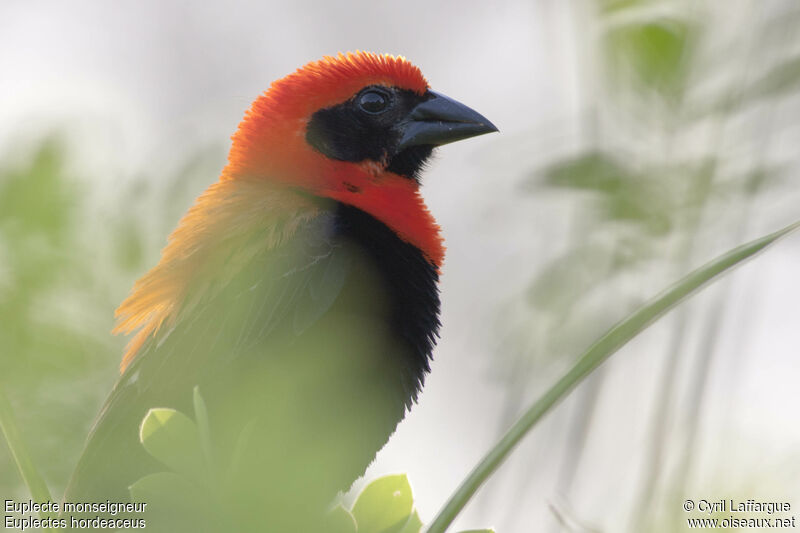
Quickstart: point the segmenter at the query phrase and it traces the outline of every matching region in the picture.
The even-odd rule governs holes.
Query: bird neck
[[[417,182],[402,176],[388,172],[349,172],[338,176],[316,192],[321,196],[358,208],[381,222],[397,234],[400,239],[416,247],[437,270],[441,268],[444,258],[445,249],[439,226],[421,196]]]

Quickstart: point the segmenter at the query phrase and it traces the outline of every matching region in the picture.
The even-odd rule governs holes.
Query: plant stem
[[[29,490],[33,500],[40,503],[52,501],[51,495],[43,478],[35,467],[22,438],[10,403],[0,387],[0,427],[5,437],[9,449],[14,459],[22,478]],[[46,517],[48,513],[40,513],[42,518]]]
[[[534,403],[475,467],[453,494],[428,528],[426,533],[443,533],[479,488],[504,461],[517,444],[543,416],[613,353],[676,305],[717,276],[767,247],[779,238],[800,227],[799,221],[781,230],[738,247],[693,271],[613,327],[584,353],[573,367]]]

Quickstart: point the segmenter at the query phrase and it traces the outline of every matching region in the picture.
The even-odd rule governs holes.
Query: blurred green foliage
[[[65,150],[56,136],[43,141],[26,160],[8,156],[0,170],[0,385],[11,399],[18,416],[24,423],[22,429],[34,457],[53,487],[63,487],[87,432],[100,392],[98,382],[110,367],[104,359],[110,356],[104,334],[101,315],[112,311],[95,290],[97,286],[93,273],[97,267],[82,235],[82,211],[86,206],[83,185],[67,174]],[[18,477],[8,455],[2,452],[0,459],[0,492],[19,495]]]
[[[630,88],[642,92],[657,91],[661,97],[668,101],[676,100],[684,89],[688,67],[687,55],[691,52],[691,27],[685,20],[662,18],[658,17],[652,20],[636,21],[609,28],[603,39],[604,50],[608,66],[607,71],[610,78],[620,84],[632,83]]]
[[[221,147],[205,147],[187,158],[185,163],[156,182],[144,176],[133,180],[114,178],[122,184],[111,193],[99,194],[93,189],[97,176],[77,175],[62,133],[54,133],[36,142],[9,147],[0,164],[0,386],[9,398],[33,459],[48,483],[54,496],[59,499],[77,460],[93,420],[115,380],[125,339],[110,335],[114,310],[138,275],[154,261],[170,230],[205,183],[218,171]],[[0,493],[23,497],[26,492],[4,443],[0,443]]]
[[[587,30],[578,34],[596,36],[596,42],[581,44],[590,51],[591,79],[583,99],[587,105],[584,131],[592,133],[583,146],[572,154],[547,160],[523,182],[523,190],[536,196],[551,195],[569,199],[574,206],[569,239],[560,254],[538,271],[525,297],[528,317],[519,323],[556,323],[560,326],[537,332],[537,341],[531,344],[527,325],[517,338],[526,349],[510,349],[507,353],[553,359],[575,352],[574,345],[589,342],[599,330],[642,300],[642,295],[689,269],[689,265],[710,256],[703,243],[739,243],[747,214],[757,198],[792,186],[782,176],[800,164],[798,156],[777,166],[767,160],[765,139],[792,124],[770,115],[773,108],[800,91],[800,72],[795,32],[785,27],[776,37],[775,18],[754,18],[745,56],[719,53],[725,46],[708,4],[690,7],[659,0],[597,1]],[[755,109],[766,116],[766,132],[754,136],[751,122],[744,122],[742,117]],[[611,315],[599,302],[628,302]],[[798,8],[786,2],[784,18],[797,21]],[[728,158],[728,144],[749,157]],[[527,381],[511,365],[509,379]],[[701,110],[716,109],[713,115]]]
[[[170,532],[208,530],[210,524],[219,524],[209,529],[223,531],[229,525],[241,519],[234,508],[228,509],[224,503],[228,484],[237,482],[226,465],[232,464],[237,458],[210,457],[211,444],[201,428],[208,426],[205,404],[197,388],[194,389],[195,420],[174,409],[152,408],[141,423],[140,440],[146,451],[168,469],[141,478],[129,488],[133,501],[147,503],[147,527],[156,531]],[[405,473],[380,477],[372,481],[362,489],[349,509],[339,504],[326,515],[325,533],[420,533],[423,524],[415,508],[411,486]],[[489,528],[462,533],[494,533]],[[257,519],[261,509],[250,509]],[[261,517],[267,527],[270,517]]]
[[[728,9],[712,2],[681,3],[662,0],[596,0],[585,3],[584,20],[576,20],[576,47],[586,54],[578,90],[582,106],[581,145],[566,156],[548,157],[522,181],[522,190],[539,198],[556,198],[569,204],[568,238],[559,243],[559,252],[536,271],[526,292],[508,306],[519,315],[510,327],[505,313],[500,328],[510,334],[499,355],[512,361],[499,367],[507,387],[507,421],[518,413],[524,393],[550,367],[561,368],[608,327],[640,304],[643,298],[727,246],[742,242],[752,227],[776,213],[758,213],[759,205],[796,189],[786,175],[800,171],[800,151],[774,156],[771,142],[796,126],[796,104],[800,89],[799,6],[794,2],[731,4]],[[678,509],[676,502],[660,499],[660,488],[673,497],[689,482],[706,375],[726,307],[721,299],[709,311],[699,308],[682,309],[670,332],[670,341],[659,383],[646,403],[653,403],[644,463],[630,467],[643,481],[638,500],[618,513],[631,513],[631,531],[677,530],[676,522],[652,523],[653,509]],[[595,406],[603,384],[603,374],[576,400],[555,492],[568,499],[573,486],[581,486],[579,467],[592,426]],[[666,429],[671,409],[690,404],[693,412],[682,414],[690,421],[678,436]],[[687,337],[687,324],[708,324],[699,340],[703,347],[697,357]],[[681,364],[696,367],[691,383],[677,383],[675,371]],[[666,470],[666,453],[678,458],[673,472]]]

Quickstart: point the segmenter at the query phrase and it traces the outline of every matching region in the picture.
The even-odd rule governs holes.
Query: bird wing
[[[191,390],[197,384],[215,400],[214,391],[237,385],[225,382],[241,379],[241,372],[228,371],[233,368],[246,369],[250,364],[249,358],[271,358],[270,347],[277,351],[289,345],[321,319],[336,302],[350,273],[354,255],[335,239],[335,215],[324,212],[299,225],[292,238],[247,260],[244,264],[229,264],[225,267],[236,274],[226,276],[223,284],[198,296],[188,311],[182,312],[175,324],[160,330],[143,344],[112,390],[93,427],[65,496],[67,501],[103,500],[114,497],[128,499],[127,486],[150,471],[164,470],[146,455],[138,440],[139,424],[149,408],[170,406],[191,414]],[[262,234],[256,232],[250,237],[256,239]]]

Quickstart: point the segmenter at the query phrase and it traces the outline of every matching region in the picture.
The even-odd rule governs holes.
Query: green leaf
[[[134,501],[148,503],[148,505],[173,508],[176,504],[180,507],[191,508],[197,505],[195,497],[200,494],[198,488],[182,476],[171,472],[161,472],[144,476],[129,487],[131,497]]]
[[[605,45],[612,72],[618,76],[621,83],[629,73],[634,81],[648,88],[657,90],[665,96],[678,94],[683,84],[687,69],[687,56],[690,50],[691,38],[690,27],[685,21],[669,18],[658,19],[612,27],[607,33]]]
[[[596,193],[605,220],[637,224],[651,233],[659,235],[668,232],[671,226],[669,214],[674,212],[670,196],[666,194],[661,180],[642,171],[634,172],[610,154],[592,150],[577,155],[547,167],[541,172],[542,177],[537,173],[529,183],[529,187],[542,185],[547,187],[582,190]]]
[[[613,157],[605,153],[597,151],[589,151],[547,167],[544,171],[544,184],[551,187],[570,188],[592,190],[609,193],[616,193],[633,182],[641,180],[640,176],[635,175]]]
[[[403,527],[400,531],[400,533],[420,533],[423,524],[416,510],[415,509]]]
[[[359,533],[374,533],[394,531],[398,530],[406,523],[412,511],[413,501],[411,487],[405,474],[384,476],[372,482],[362,490],[353,506],[352,513],[356,520]]]
[[[208,419],[207,408],[203,398],[201,396],[199,387],[195,386],[193,390],[193,401],[197,428],[204,460],[210,472],[212,465],[212,452],[210,427]]]
[[[748,97],[761,98],[778,96],[796,91],[800,84],[800,55],[777,65],[767,72],[765,76],[754,83],[749,91]]]
[[[209,524],[214,507],[200,488],[190,482],[183,476],[170,472],[161,472],[144,476],[129,487],[132,500],[136,502],[142,502],[147,504],[144,517],[147,521],[148,530],[162,532],[192,531],[208,530],[202,527]]]
[[[600,9],[605,13],[610,13],[627,10],[637,7],[640,7],[641,0],[604,0],[600,2]]]
[[[251,439],[255,431],[257,420],[255,418],[248,421],[237,437],[236,442],[227,469],[227,474],[224,480],[225,487],[236,483],[235,479],[236,477],[235,473],[240,471],[247,466],[244,463],[245,451],[250,444]]]
[[[614,326],[586,350],[572,368],[524,412],[522,416],[474,468],[446,503],[428,529],[426,533],[443,533],[479,488],[504,461],[527,433],[561,400],[565,397],[584,379],[609,357],[650,325],[707,283],[766,248],[777,240],[800,227],[799,221],[778,231],[735,248],[691,272]]]
[[[198,429],[194,422],[182,413],[173,409],[165,408],[153,408],[148,412],[143,421],[140,430],[140,440],[149,454],[177,473],[186,475],[191,478],[196,479],[199,473],[204,472]]]
[[[342,506],[339,505],[329,512],[326,518],[325,531],[327,533],[357,533],[357,525],[355,519],[351,513]]]

